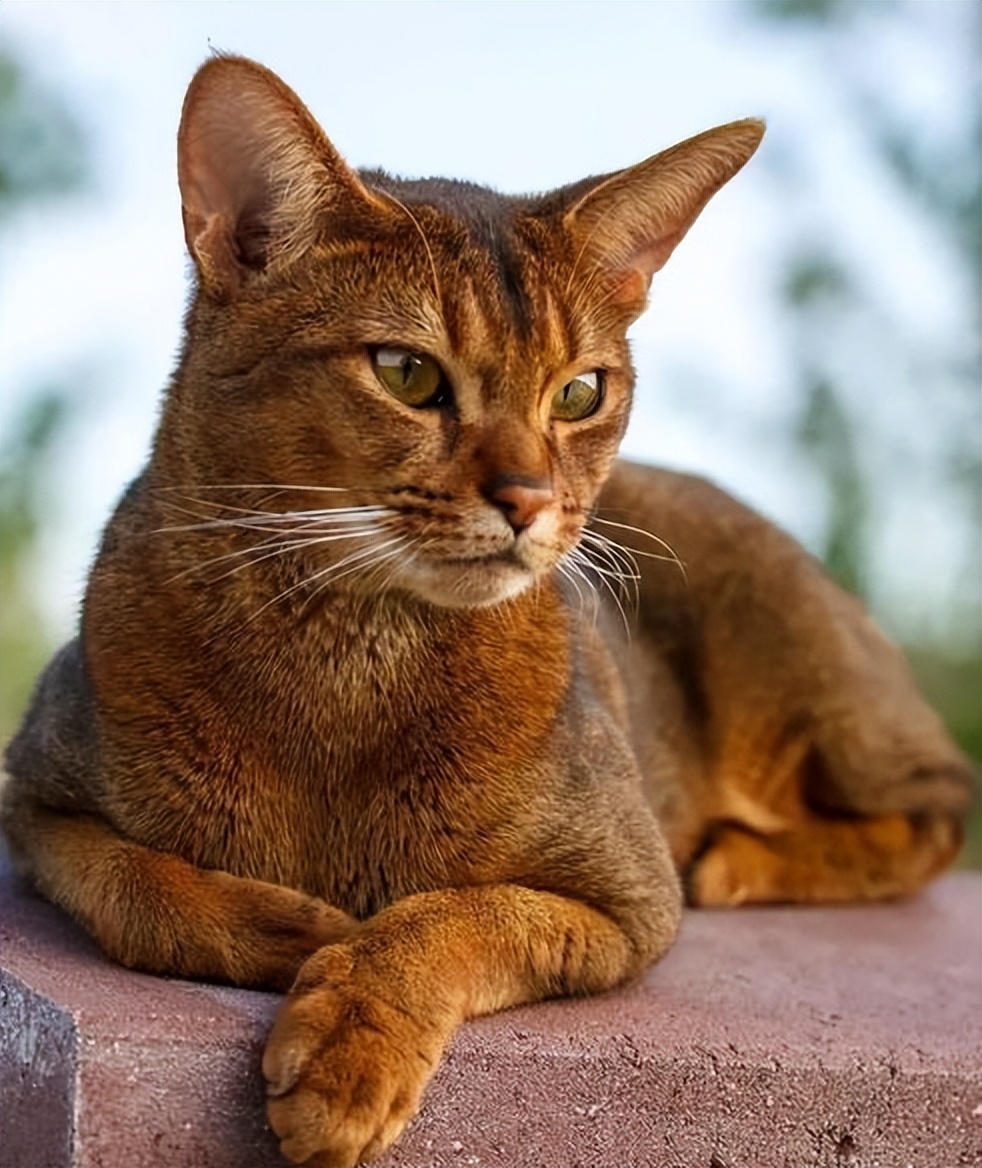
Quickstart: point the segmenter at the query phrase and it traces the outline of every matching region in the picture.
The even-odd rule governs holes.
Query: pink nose
[[[500,510],[517,535],[528,528],[539,513],[553,502],[554,495],[550,485],[545,480],[520,478],[516,476],[503,476],[489,485],[484,491],[485,497]]]

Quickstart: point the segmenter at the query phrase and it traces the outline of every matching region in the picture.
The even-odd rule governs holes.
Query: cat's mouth
[[[483,607],[502,602],[515,596],[532,585],[538,573],[519,556],[513,547],[494,552],[466,555],[441,556],[416,561],[402,583],[423,599],[443,607]]]
[[[440,562],[447,565],[462,567],[478,567],[482,565],[510,565],[528,571],[527,567],[521,562],[512,549],[507,549],[500,552],[476,554],[472,555],[443,557]]]

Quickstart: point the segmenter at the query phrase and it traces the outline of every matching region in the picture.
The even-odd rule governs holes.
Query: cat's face
[[[321,510],[320,534],[365,533],[310,546],[320,564],[362,565],[337,581],[350,588],[386,584],[442,605],[490,604],[512,596],[552,570],[576,544],[625,428],[633,383],[624,333],[630,312],[611,313],[609,281],[576,279],[573,258],[546,237],[536,244],[534,221],[524,231],[504,199],[495,244],[510,249],[509,269],[469,223],[443,209],[409,202],[411,192],[401,191],[408,212],[383,225],[374,238],[316,242],[286,273],[230,306],[198,314],[198,331],[211,342],[189,362],[210,435],[235,420],[218,453],[226,481],[296,485],[333,490],[283,492],[275,501],[279,510]]]
[[[625,330],[644,305],[648,281],[714,189],[753,151],[761,128],[748,122],[736,150],[696,151],[695,165],[662,174],[661,212],[645,206],[646,176],[624,185],[623,172],[538,199],[509,199],[478,187],[436,180],[401,183],[378,172],[357,176],[344,165],[295,97],[270,74],[249,62],[226,58],[205,65],[190,89],[181,130],[181,181],[188,241],[201,277],[182,374],[186,437],[197,447],[205,482],[281,485],[257,510],[297,516],[289,526],[290,552],[306,556],[314,586],[403,590],[441,606],[488,605],[510,598],[563,565],[579,541],[626,426],[633,384]]]

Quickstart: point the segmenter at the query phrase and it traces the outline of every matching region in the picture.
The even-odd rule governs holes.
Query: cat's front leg
[[[263,1063],[269,1093],[268,1116],[287,1158],[322,1168],[348,1168],[376,1157],[395,1139],[418,1108],[424,1090],[453,1031],[466,1018],[551,996],[593,993],[615,985],[636,974],[669,947],[678,924],[679,898],[675,881],[667,880],[660,893],[653,895],[638,929],[576,899],[509,884],[430,892],[409,897],[374,917],[353,940],[324,948],[304,965],[270,1036]]]
[[[344,939],[359,930],[359,922],[318,898],[292,888],[195,866],[177,856],[144,847],[120,836],[109,823],[95,815],[68,814],[49,808],[26,795],[15,778],[5,786],[0,814],[16,866],[46,896],[71,914],[94,938],[111,958],[130,968],[158,974],[221,981],[245,987],[286,991],[305,959],[330,942]]]

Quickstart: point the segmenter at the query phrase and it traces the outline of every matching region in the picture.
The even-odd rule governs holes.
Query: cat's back
[[[99,810],[103,799],[101,753],[99,743],[96,697],[84,647],[83,634],[71,639],[55,653],[38,679],[21,726],[5,751],[4,815],[21,794],[30,794],[49,806],[71,812]],[[133,541],[139,529],[138,515],[143,491],[143,475],[130,482],[106,527],[97,554],[93,577],[103,568],[133,555]]]
[[[25,797],[40,800],[50,807],[72,813],[96,812],[101,802],[101,768],[94,698],[79,639],[74,637],[56,653],[40,676],[21,726],[6,750],[4,761],[6,773],[3,788],[3,820],[10,833]]]

